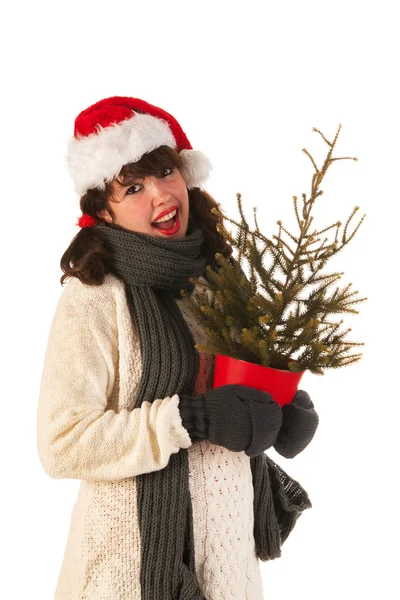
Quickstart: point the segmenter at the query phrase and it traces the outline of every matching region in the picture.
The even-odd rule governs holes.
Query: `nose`
[[[148,179],[148,181],[153,202],[157,205],[164,202],[169,201],[170,197],[170,193],[166,190],[165,184],[162,179],[158,179],[157,177],[151,176]]]

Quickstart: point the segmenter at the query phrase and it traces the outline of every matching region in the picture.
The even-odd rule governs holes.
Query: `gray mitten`
[[[286,458],[293,458],[307,447],[313,438],[319,423],[319,417],[307,392],[299,389],[291,403],[287,404],[282,407],[283,419],[283,423],[274,447],[277,452]]]
[[[251,387],[234,384],[219,387],[194,397],[181,394],[179,406],[183,425],[187,430],[192,440],[201,439],[206,439],[215,444],[236,452],[245,451],[248,456],[255,456],[273,445],[277,438],[282,422],[282,414],[281,409],[277,403],[273,401],[270,395]]]

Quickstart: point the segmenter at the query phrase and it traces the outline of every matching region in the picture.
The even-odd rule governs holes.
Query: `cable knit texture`
[[[193,516],[196,575],[206,600],[263,600],[262,586],[254,540],[253,486],[250,459],[244,452],[233,452],[204,440],[193,443],[182,423],[177,395],[142,403],[141,408],[134,408],[141,376],[141,356],[138,336],[128,308],[123,282],[110,273],[102,286],[86,286],[73,277],[62,291],[50,329],[41,382],[37,424],[38,451],[43,467],[51,477],[81,479],[79,494],[72,511],[69,535],[55,593],[54,600],[140,600],[141,541],[138,524],[136,475],[162,469],[180,448],[187,448],[189,459],[189,484]],[[202,394],[212,387],[213,357],[201,354],[195,393]],[[177,301],[197,343],[205,343],[203,332],[178,299]]]

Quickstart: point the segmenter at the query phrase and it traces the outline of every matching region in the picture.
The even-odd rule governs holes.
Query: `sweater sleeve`
[[[42,373],[37,414],[37,445],[39,457],[43,468],[50,477],[89,480],[118,480],[161,469],[167,465],[171,455],[183,448],[188,448],[192,443],[180,417],[178,395],[143,403],[141,407],[130,410],[123,408],[118,412],[107,408],[107,399],[111,393],[117,375],[118,361],[118,335],[116,319],[116,301],[112,294],[101,286],[86,286],[77,280],[64,288],[59,300],[50,328]]]

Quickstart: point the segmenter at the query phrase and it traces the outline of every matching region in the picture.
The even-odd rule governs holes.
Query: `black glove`
[[[307,447],[313,438],[319,423],[319,417],[307,392],[300,390],[299,389],[291,403],[282,406],[283,420],[282,426],[277,439],[274,445],[275,450],[285,458],[293,458]]]
[[[280,407],[269,394],[251,387],[234,384],[219,387],[194,397],[181,394],[179,406],[183,425],[188,432],[191,440],[206,439],[214,444],[222,446],[234,452],[245,451],[248,456],[256,456],[274,444],[277,438],[282,422],[282,412]]]

